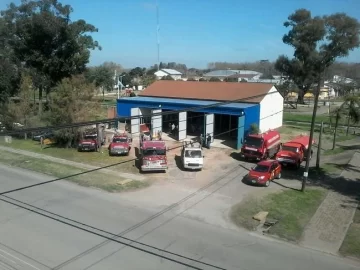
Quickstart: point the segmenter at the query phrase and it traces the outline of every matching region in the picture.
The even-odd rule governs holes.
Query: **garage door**
[[[207,134],[210,134],[212,138],[212,143],[214,139],[214,114],[206,114],[205,117],[205,134],[203,135],[207,136]]]
[[[139,108],[131,108],[131,134],[134,135],[139,135],[139,131],[140,117],[140,112]]]
[[[162,110],[160,109],[156,109],[151,111],[151,130],[153,137],[156,137],[160,131],[161,133],[162,131],[162,114],[161,116]]]
[[[178,136],[178,140],[183,140],[187,138],[187,112],[180,112],[179,115],[179,123],[178,127],[179,127],[178,133],[179,132]]]

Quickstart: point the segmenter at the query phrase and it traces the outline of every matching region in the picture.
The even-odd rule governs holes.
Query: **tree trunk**
[[[336,142],[337,130],[339,117],[340,116],[336,115],[335,129],[334,131],[333,144],[332,151],[333,149],[334,151]]]
[[[39,101],[38,108],[38,115],[41,116],[42,114],[43,105],[42,103],[43,93],[43,89],[41,85],[39,88],[39,98],[38,103]]]
[[[346,136],[348,136],[349,132],[350,124],[350,120],[351,116],[350,118],[350,113],[348,114],[347,125]]]
[[[300,104],[304,104],[304,101],[305,91],[301,90],[299,90],[298,94],[297,103]]]

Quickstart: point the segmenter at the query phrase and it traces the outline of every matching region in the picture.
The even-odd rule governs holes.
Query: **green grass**
[[[8,152],[3,152],[0,156],[0,162],[12,166],[30,170],[52,176],[56,178],[61,178],[66,177],[67,181],[73,182],[81,186],[98,188],[110,192],[117,192],[137,189],[147,187],[149,183],[135,180],[129,181],[123,178],[100,172],[102,171],[82,174],[87,170],[68,165],[60,164],[42,159],[34,158]],[[68,177],[68,176],[75,175],[77,176]]]
[[[314,214],[326,195],[326,190],[318,188],[308,188],[304,193],[299,191],[291,190],[287,190],[276,193],[266,195],[261,198],[250,197],[239,204],[234,206],[231,211],[230,216],[234,223],[242,227],[252,230],[254,230],[259,223],[251,218],[260,211],[269,211],[268,218],[281,220],[269,230],[269,233],[291,241],[297,241],[299,240],[306,225]]]
[[[325,163],[321,165],[319,169],[318,169],[315,167],[310,167],[309,170],[309,178],[318,178],[323,177],[330,174],[339,174],[344,169],[344,165],[343,164]]]
[[[360,258],[360,210],[358,209],[357,208],[354,218],[353,222],[350,226],[348,230],[347,234],[344,240],[340,249],[340,253],[345,256],[350,256],[358,258]]]
[[[346,149],[340,148],[335,148],[334,150],[330,149],[324,151],[323,154],[326,155],[335,155],[343,153],[345,150]]]
[[[296,121],[303,122],[301,121],[310,122],[312,121],[312,116],[311,114],[307,114],[295,113],[284,112],[283,115],[283,121]],[[325,122],[323,123],[328,124],[330,120],[330,119],[329,115],[317,115],[316,117],[316,121],[314,122],[318,123]],[[338,124],[347,126],[347,121],[345,118],[341,118]],[[360,123],[354,124],[355,123],[350,123],[350,126],[355,126],[359,127],[360,125]],[[332,126],[335,124],[334,117],[332,120]]]
[[[0,145],[10,147],[16,149],[24,150],[41,154],[47,155],[72,161],[77,162],[88,164],[96,166],[104,166],[113,164],[121,162],[132,159],[131,157],[127,156],[114,157],[110,157],[106,148],[103,148],[103,153],[95,152],[79,152],[75,149],[71,148],[72,149],[61,148],[54,146],[49,147],[41,149],[40,143],[35,141],[29,140],[17,139],[13,139],[11,144],[6,143],[3,141],[1,141]],[[137,173],[138,171],[134,165],[134,161],[129,161],[117,166],[111,167],[108,169],[119,170],[124,172]]]

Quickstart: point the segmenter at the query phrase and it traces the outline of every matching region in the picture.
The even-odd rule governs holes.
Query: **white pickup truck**
[[[181,154],[182,164],[184,169],[195,170],[202,170],[204,164],[204,160],[203,151],[200,143],[196,143],[196,145],[191,141],[185,141],[184,140]]]

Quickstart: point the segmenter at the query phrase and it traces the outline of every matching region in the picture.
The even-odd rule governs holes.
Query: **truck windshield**
[[[127,142],[127,138],[113,138],[113,142],[116,143],[120,143]]]
[[[263,144],[263,139],[250,137],[246,137],[244,141],[245,146],[246,145],[255,147],[260,148]]]
[[[269,170],[269,166],[263,165],[256,165],[253,169],[253,171],[260,172],[268,172]]]
[[[283,147],[282,145],[282,150],[285,151],[293,152],[296,153],[298,152],[298,148],[297,147],[289,146],[284,145]]]
[[[185,157],[188,158],[200,158],[202,157],[202,153],[201,150],[186,150],[185,153]]]
[[[95,140],[97,136],[95,135],[86,135],[85,134],[84,139],[89,140]]]
[[[144,149],[143,151],[143,155],[146,156],[161,155],[166,155],[166,150],[164,149]]]

